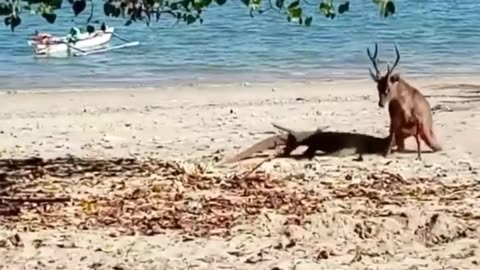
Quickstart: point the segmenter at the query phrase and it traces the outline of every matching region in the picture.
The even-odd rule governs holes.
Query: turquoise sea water
[[[350,12],[333,20],[327,19],[320,15],[315,16],[312,26],[308,28],[287,22],[285,17],[274,12],[251,18],[240,0],[229,0],[225,6],[212,8],[204,14],[204,23],[187,26],[181,23],[173,26],[174,21],[166,18],[154,23],[151,29],[140,23],[124,26],[124,19],[109,19],[106,23],[117,28],[117,34],[142,42],[140,46],[96,55],[63,59],[35,59],[26,41],[36,29],[62,35],[75,25],[69,4],[66,0],[55,25],[44,24],[42,18],[24,14],[22,25],[13,33],[6,27],[0,27],[0,89],[60,87],[117,86],[152,86],[177,82],[221,82],[244,81],[317,80],[368,78],[369,61],[365,52],[366,47],[379,42],[379,58],[389,61],[394,61],[393,41],[398,44],[402,57],[398,69],[412,76],[475,75],[480,71],[480,2],[476,0],[396,0],[397,12],[393,18],[381,19],[371,0],[351,0]],[[105,19],[100,0],[95,19]],[[88,14],[74,20],[84,22]],[[313,8],[310,13],[317,12]]]

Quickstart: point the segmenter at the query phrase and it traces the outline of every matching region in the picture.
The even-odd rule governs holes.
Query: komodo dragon
[[[358,160],[363,160],[363,154],[383,154],[389,145],[389,137],[381,138],[369,135],[356,133],[344,132],[323,131],[319,129],[312,131],[303,131],[299,132],[282,127],[272,122],[273,127],[288,132],[285,134],[272,136],[257,143],[233,157],[224,161],[224,163],[230,163],[239,161],[250,157],[254,154],[269,149],[274,149],[278,146],[285,145],[282,153],[278,157],[288,157],[298,146],[307,146],[307,149],[303,152],[302,156],[311,159],[314,157],[317,151],[321,151],[328,155],[337,156],[345,156],[358,154]]]
[[[292,140],[301,140],[310,136],[320,130],[318,129],[314,131],[295,131],[295,137],[292,137],[291,134],[285,134],[275,135],[262,140],[260,142],[256,143],[247,149],[230,158],[225,159],[222,163],[232,163],[240,161],[251,157],[255,154],[267,150],[275,149],[279,146],[293,146],[294,144]],[[294,150],[292,148],[290,152]]]
[[[292,130],[273,123],[271,124],[276,128],[288,132],[288,138],[282,156],[289,156],[291,152],[300,146],[307,146],[307,148],[302,155],[310,159],[314,157],[317,151],[321,151],[328,155],[341,157],[358,154],[358,160],[363,160],[362,154],[383,154],[385,150],[389,147],[389,137],[381,138],[369,135],[357,133],[345,132],[322,131],[320,130],[314,132],[307,136],[304,134],[298,134]]]

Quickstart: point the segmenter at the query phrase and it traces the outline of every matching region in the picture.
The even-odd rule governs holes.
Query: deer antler
[[[371,54],[369,48],[367,48],[367,53],[372,63],[376,73],[374,74],[370,68],[369,69],[372,79],[377,80],[378,80],[380,76],[380,72],[377,66],[377,61],[378,45],[379,44],[375,43],[375,51],[373,57]]]
[[[391,69],[389,65],[387,65],[387,74],[390,74],[394,69],[397,65],[400,59],[400,54],[397,46],[395,43],[394,48],[395,46],[396,58],[395,63],[393,65]]]

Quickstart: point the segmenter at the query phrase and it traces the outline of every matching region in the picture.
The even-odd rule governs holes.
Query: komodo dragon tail
[[[296,133],[296,131],[294,131],[294,130],[283,127],[277,124],[272,122],[271,124],[276,128],[278,129],[286,132],[292,134]]]
[[[230,163],[237,162],[250,157],[255,154],[262,151],[270,149],[274,149],[278,146],[285,145],[286,139],[287,139],[287,135],[275,135],[270,137],[269,137],[257,143],[245,150],[230,158],[225,159],[221,162],[224,163]]]
[[[321,132],[325,129],[329,127],[327,126],[325,126],[312,131],[294,131],[294,130],[283,127],[277,124],[272,122],[271,124],[276,128],[285,132],[286,132],[294,137],[296,141],[301,141],[310,136],[316,133]]]

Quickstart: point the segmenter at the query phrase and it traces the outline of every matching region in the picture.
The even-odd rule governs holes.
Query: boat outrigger
[[[28,44],[33,47],[36,56],[81,56],[118,49],[126,47],[137,46],[140,42],[131,42],[119,36],[115,33],[113,27],[106,27],[103,24],[100,30],[94,30],[92,26],[88,26],[87,29],[72,28],[69,35],[62,37],[56,37],[46,33],[36,33],[32,40],[28,40]],[[113,35],[126,43],[120,45],[107,47],[110,42]]]

